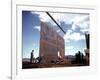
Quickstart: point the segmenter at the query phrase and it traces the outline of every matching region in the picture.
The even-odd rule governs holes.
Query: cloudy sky
[[[27,58],[30,57],[30,53],[34,48],[34,56],[37,57],[39,56],[39,48],[40,32],[40,21],[42,21],[48,23],[48,25],[52,25],[52,26],[56,32],[57,32],[64,38],[65,42],[65,55],[75,55],[76,52],[80,51],[84,53],[84,49],[86,48],[85,41],[85,36],[84,34],[88,32],[89,32],[89,14],[77,13],[59,13],[49,12],[52,16],[62,28],[66,33],[64,34],[53,21],[45,12],[41,12],[27,11],[22,11],[22,28],[23,44],[23,58]]]

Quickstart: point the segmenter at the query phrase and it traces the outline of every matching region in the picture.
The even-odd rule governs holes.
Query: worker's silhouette
[[[32,50],[31,53],[30,62],[33,63],[34,54],[33,56],[33,54],[34,50]]]

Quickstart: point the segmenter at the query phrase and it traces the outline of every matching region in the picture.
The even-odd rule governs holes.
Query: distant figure
[[[33,62],[34,54],[33,56],[34,50],[32,50],[30,60],[31,64]]]
[[[83,63],[83,56],[84,58],[83,52],[82,54],[79,50],[78,53],[75,54],[77,64],[78,63]]]

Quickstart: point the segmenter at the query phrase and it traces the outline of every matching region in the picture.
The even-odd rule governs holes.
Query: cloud
[[[67,50],[75,48],[72,46],[66,46],[65,49]]]
[[[69,34],[69,38],[72,40],[78,41],[79,40],[85,39],[85,36],[80,34],[81,33],[74,33],[70,35]]]
[[[72,30],[75,30],[77,28],[76,24],[72,23]]]
[[[72,29],[75,30],[77,28],[84,29],[88,29],[89,27],[89,16],[87,15],[83,16],[76,16],[72,21]]]
[[[68,30],[67,32],[63,37],[65,40],[65,42],[70,42],[70,40],[69,36],[73,31],[72,30]]]
[[[85,21],[89,20],[89,16],[87,15],[79,15],[77,16],[71,20],[73,22],[77,24],[77,23],[81,23]]]
[[[58,32],[60,32],[60,30],[55,31]]]
[[[32,28],[35,29],[39,31],[40,31],[40,26],[36,26]]]
[[[72,21],[71,21],[74,17],[80,15],[78,14],[66,13],[50,13],[55,20],[57,20],[57,23],[58,21],[60,25],[60,21],[65,22],[67,24],[71,24]]]
[[[71,20],[75,17],[79,15],[80,14],[76,14],[66,13],[57,13],[49,12],[50,15],[56,20],[59,25],[62,24],[60,22],[62,21],[66,23],[67,24],[71,24],[72,23]],[[47,12],[35,12],[31,11],[31,14],[35,15],[33,14],[38,14],[41,21],[46,22],[52,22],[53,26],[55,24],[56,25],[52,20],[46,13]]]
[[[62,37],[65,39],[69,38],[68,37],[72,32],[72,30],[68,30],[64,36]]]
[[[52,17],[56,20],[59,25],[61,25],[61,27],[65,30],[63,31],[69,32],[68,29],[70,29],[74,31],[78,28],[80,28],[80,31],[83,33],[87,32],[88,29],[89,31],[89,15],[87,14],[79,14],[65,13],[57,13],[49,12],[49,15],[50,13]],[[57,29],[56,29],[57,26],[54,22],[46,13],[47,12],[33,12],[32,10],[31,14],[34,14],[32,15],[37,14],[39,16],[40,20],[41,21],[46,22],[50,25],[54,26],[56,28],[54,29],[58,31],[56,32],[61,32]],[[69,35],[69,33],[67,33],[64,37],[64,38],[68,37],[66,36]],[[66,41],[68,41],[67,39]],[[64,24],[66,25],[63,25]]]
[[[81,28],[85,29],[88,28],[89,28],[89,21],[84,21],[84,22],[76,24],[77,25]]]
[[[89,33],[89,28],[85,29],[81,29],[80,31],[83,33]]]
[[[80,33],[75,32],[73,33],[70,31],[68,31],[64,36],[65,41],[67,42],[69,40],[75,40],[73,41],[84,40],[85,38],[85,36],[80,34]]]
[[[89,30],[89,15],[87,14],[78,14],[64,13],[50,13],[53,17],[62,27],[66,27],[73,29],[71,30],[76,30],[76,28],[80,28],[83,33],[86,31],[87,32],[86,30]],[[61,22],[65,23],[65,25],[63,26],[61,24]],[[67,25],[72,25],[68,27]],[[66,32],[67,30],[63,28]],[[83,31],[83,29],[84,29],[84,30]],[[68,34],[67,33],[67,35],[68,35]]]
[[[32,15],[37,14],[39,15],[40,21],[46,22],[50,21],[50,17],[44,12],[35,12],[31,11],[31,14],[34,14]]]

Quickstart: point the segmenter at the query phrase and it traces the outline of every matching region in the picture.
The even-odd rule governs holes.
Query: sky
[[[49,13],[56,21],[62,28],[66,33],[64,34],[54,22],[46,13],[47,12],[43,12],[27,11],[22,11],[22,44],[23,58],[30,58],[30,54],[33,49],[34,51],[34,56],[35,58],[39,56],[39,48],[40,44],[39,46],[40,36],[40,23],[41,21],[44,22],[48,23],[48,25],[51,25],[55,31],[63,37],[65,41],[65,55],[74,55],[79,51],[83,52],[84,55],[84,49],[86,48],[85,39],[85,35],[83,34],[88,33],[89,33],[89,14],[79,13],[70,13],[64,12],[66,13],[49,12]]]

